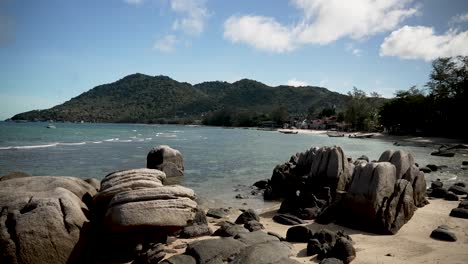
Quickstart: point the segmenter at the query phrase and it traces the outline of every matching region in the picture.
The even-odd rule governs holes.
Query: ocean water
[[[109,173],[117,170],[146,167],[146,154],[152,147],[164,144],[180,150],[184,158],[185,174],[178,182],[195,190],[202,203],[208,206],[252,207],[259,208],[265,205],[261,197],[249,195],[250,191],[249,187],[257,180],[269,178],[275,166],[288,160],[292,154],[304,151],[312,147],[338,145],[342,147],[346,155],[355,159],[364,154],[371,159],[378,159],[381,153],[388,149],[404,149],[413,153],[417,162],[422,165],[430,164],[447,165],[448,170],[426,174],[427,182],[438,178],[450,182],[468,179],[467,171],[457,170],[468,157],[458,155],[452,158],[430,156],[430,152],[435,151],[432,147],[394,146],[392,142],[376,139],[331,138],[325,135],[305,134],[282,134],[275,131],[263,131],[251,129],[230,129],[214,127],[201,127],[165,125],[119,124],[79,124],[55,123],[56,129],[46,128],[47,123],[22,123],[0,122],[0,175],[4,175],[11,171],[22,171],[34,175],[76,176],[83,178],[102,178]],[[246,199],[234,199],[238,192],[249,198]]]

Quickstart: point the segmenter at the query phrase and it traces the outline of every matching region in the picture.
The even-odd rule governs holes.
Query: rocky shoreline
[[[353,161],[338,147],[312,148],[306,152],[293,155],[289,161],[276,167],[270,180],[254,183],[256,194],[263,194],[265,199],[281,200],[281,205],[260,211],[217,208],[201,208],[193,191],[182,186],[168,184],[173,177],[182,177],[184,168],[181,152],[166,146],[159,146],[149,152],[146,168],[119,171],[108,174],[102,181],[69,177],[11,175],[0,178],[0,245],[2,249],[0,263],[250,263],[377,263],[422,263],[435,258],[453,263],[462,262],[468,258],[466,242],[468,238],[468,210],[464,183],[458,183],[447,189],[436,181],[427,192],[425,177],[410,153],[403,151],[385,151],[378,161],[371,161],[365,156]]]

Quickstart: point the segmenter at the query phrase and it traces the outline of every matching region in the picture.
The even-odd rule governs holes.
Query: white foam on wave
[[[80,142],[76,143],[59,143],[59,145],[69,146],[80,145],[84,145],[87,143],[85,142]]]
[[[30,149],[43,148],[54,147],[60,144],[58,143],[54,143],[50,144],[37,145],[27,146],[16,146],[0,147],[0,150],[15,150],[26,149]]]
[[[114,142],[124,142],[125,143],[132,142],[132,140],[128,139],[130,140],[117,140]]]
[[[96,142],[91,142],[95,144],[100,144],[104,141],[94,141]]]
[[[145,138],[145,140],[152,140],[152,138],[150,136],[149,138]]]
[[[113,138],[104,140],[106,142],[110,142],[119,140],[119,138]]]

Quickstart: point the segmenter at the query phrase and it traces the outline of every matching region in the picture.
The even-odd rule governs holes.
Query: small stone
[[[384,256],[394,257],[394,254],[390,253],[388,253]]]
[[[239,216],[236,220],[235,223],[238,224],[244,224],[252,220],[259,221],[260,219],[257,213],[252,209],[248,209],[240,215]]]
[[[434,172],[438,170],[438,166],[433,164],[427,164],[426,167],[430,169],[431,171],[435,171]]]
[[[229,209],[223,208],[210,208],[206,214],[206,216],[210,217],[217,218],[217,219],[227,217],[229,214]]]
[[[246,199],[246,197],[245,196],[241,194],[238,194],[234,197],[237,199]]]
[[[437,181],[432,182],[431,185],[431,189],[441,188],[443,187],[443,183],[439,180],[441,179],[437,179]]]
[[[439,226],[439,227],[432,231],[430,237],[439,240],[453,242],[457,240],[455,234],[446,227],[443,227]]]

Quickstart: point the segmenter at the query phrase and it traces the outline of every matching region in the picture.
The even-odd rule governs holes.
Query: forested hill
[[[82,120],[86,122],[119,122],[142,123],[159,123],[163,120],[170,120],[186,118],[199,119],[204,115],[223,109],[229,109],[236,112],[247,112],[267,115],[279,107],[286,108],[290,114],[306,113],[309,108],[321,109],[335,106],[337,110],[343,110],[350,97],[318,87],[300,87],[282,86],[272,87],[256,81],[245,79],[233,83],[221,82],[206,82],[195,85],[183,82],[179,82],[165,76],[150,76],[136,73],[125,77],[113,83],[98,86],[60,105],[44,110],[36,110],[18,114],[11,118],[14,120],[63,121],[78,122]]]

